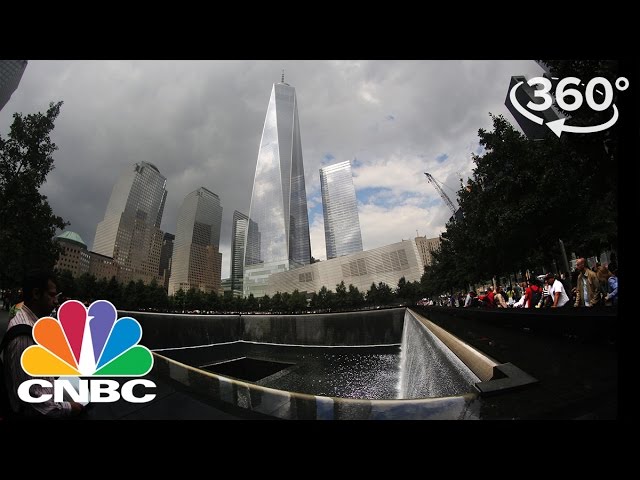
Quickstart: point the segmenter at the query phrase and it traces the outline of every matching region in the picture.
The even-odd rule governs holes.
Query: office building
[[[163,237],[160,226],[166,198],[166,179],[153,164],[143,161],[126,168],[114,187],[103,220],[98,224],[92,249],[101,255],[112,258],[120,267],[121,282],[126,283],[139,280],[149,284],[154,278],[160,285],[163,281],[159,274],[159,268]]]
[[[90,261],[90,255],[86,245],[78,233],[66,230],[55,238],[60,247],[60,252],[54,268],[59,272],[66,270],[70,271],[74,279],[85,273],[89,273]]]
[[[166,291],[167,290],[171,271],[171,264],[175,235],[170,233],[164,232],[161,250],[159,268],[159,274],[163,281],[163,285]]]
[[[248,226],[248,216],[238,211],[234,211],[233,218],[231,252],[231,286],[230,290],[241,295],[242,291],[244,267],[244,260],[247,230]]]
[[[284,82],[284,74],[282,81],[272,87],[257,159],[249,214],[248,231],[245,250],[245,265],[243,287],[244,295],[263,296],[267,280],[272,273],[285,271],[310,263],[311,253],[304,172],[296,93],[294,88]]]
[[[199,290],[206,293],[211,292],[219,293],[221,285],[221,272],[222,256],[219,250],[219,245],[222,215],[222,208],[218,195],[203,187],[201,187],[186,196],[179,211],[176,230],[168,292],[171,296],[181,289],[185,292],[192,288]]]
[[[362,292],[368,291],[373,283],[385,283],[393,289],[397,287],[399,279],[404,276],[407,282],[419,281],[423,273],[423,265],[415,241],[411,240],[404,240],[397,243],[312,264],[293,270],[274,274],[270,276],[265,292],[270,296],[278,292],[286,292],[291,293],[295,290],[306,293],[317,292],[324,286],[329,290],[335,291],[337,285],[343,280],[347,288],[351,283]]]
[[[427,239],[425,234],[425,236],[419,236],[415,237],[415,241],[422,261],[423,267],[429,266],[433,264],[433,252],[439,250],[441,241],[439,237]]]
[[[320,177],[323,207],[326,250],[327,260],[345,255],[362,251],[363,247],[357,205],[356,195],[352,177],[351,163],[346,161],[329,166],[324,167],[320,169]]]
[[[26,60],[0,60],[0,111],[6,105],[19,84],[27,65],[28,61]]]

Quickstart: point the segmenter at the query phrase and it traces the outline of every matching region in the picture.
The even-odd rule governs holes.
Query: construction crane
[[[445,193],[437,180],[429,173],[424,172],[429,182],[432,183],[435,188],[438,192],[442,199],[450,209],[455,217],[456,214],[456,209],[453,203],[446,193]]]

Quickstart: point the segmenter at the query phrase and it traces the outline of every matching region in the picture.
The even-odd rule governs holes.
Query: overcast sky
[[[102,220],[112,188],[124,167],[139,161],[153,162],[167,179],[168,194],[161,229],[175,234],[178,209],[187,194],[203,185],[220,196],[223,212],[220,249],[223,255],[222,278],[229,277],[232,211],[248,213],[259,144],[272,84],[279,82],[283,68],[286,82],[296,88],[308,201],[312,256],[326,259],[319,175],[319,167],[351,159],[365,250],[421,235],[438,237],[451,213],[422,173],[426,171],[456,191],[460,175],[466,180],[473,167],[471,153],[479,153],[478,128],[491,129],[489,113],[502,114],[515,125],[504,103],[511,75],[539,76],[543,70],[533,61],[245,61],[30,61],[18,88],[0,113],[0,134],[6,137],[14,112],[45,112],[50,102],[65,101],[51,137],[60,149],[54,154],[55,166],[43,188],[55,213],[71,223],[68,229],[78,233],[91,250],[98,221]],[[445,189],[456,204],[455,192]]]

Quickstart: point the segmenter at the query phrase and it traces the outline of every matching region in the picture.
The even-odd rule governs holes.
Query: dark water
[[[399,394],[400,348],[396,346],[391,353],[389,348],[384,348],[384,353],[360,353],[355,349],[332,349],[313,348],[299,356],[295,365],[262,380],[256,383],[267,387],[322,396],[368,399],[397,399]]]

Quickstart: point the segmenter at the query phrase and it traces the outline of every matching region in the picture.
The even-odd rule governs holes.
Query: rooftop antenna
[[[281,83],[285,83],[284,80],[284,69],[282,69],[282,72]]]

